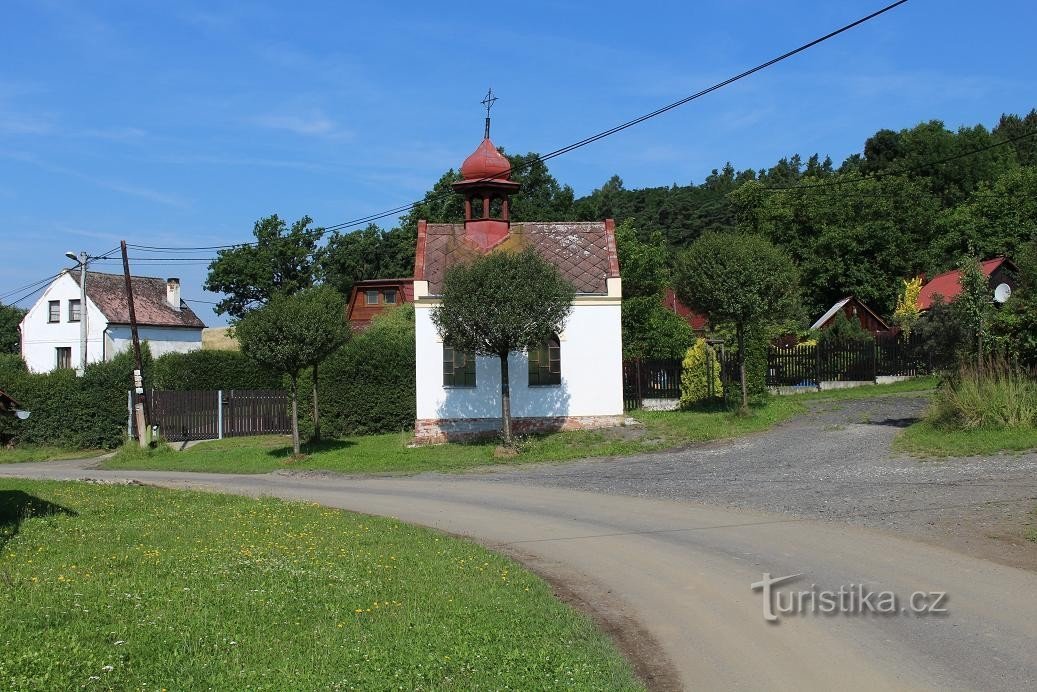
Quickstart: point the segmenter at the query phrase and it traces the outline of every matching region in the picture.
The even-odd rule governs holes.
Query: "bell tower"
[[[482,102],[486,110],[484,139],[472,154],[466,158],[461,167],[462,180],[452,184],[453,189],[464,197],[465,215],[465,237],[485,252],[508,237],[510,226],[510,196],[520,188],[521,184],[510,180],[511,166],[507,159],[499,153],[490,139],[490,110],[497,99],[490,89]]]

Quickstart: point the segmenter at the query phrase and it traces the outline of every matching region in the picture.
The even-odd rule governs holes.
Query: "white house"
[[[20,325],[22,357],[32,372],[45,372],[60,368],[78,368],[80,363],[80,320],[83,316],[78,271],[66,271],[52,282],[24,317]],[[205,325],[181,298],[179,278],[132,277],[131,282],[140,341],[148,343],[153,356],[171,352],[187,352],[201,348],[201,334]],[[87,325],[87,362],[91,363],[109,359],[132,346],[124,279],[122,275],[87,272],[87,302],[85,314]]]
[[[415,262],[414,301],[416,325],[416,438],[424,443],[463,438],[500,428],[500,363],[496,357],[473,357],[447,348],[431,319],[432,309],[441,301],[444,273],[454,264],[485,253],[531,247],[552,264],[577,288],[573,309],[561,333],[538,349],[510,354],[511,403],[515,433],[614,426],[623,423],[621,312],[621,284],[613,221],[512,223],[509,218],[509,197],[520,185],[509,180],[510,165],[487,137],[460,168],[464,179],[453,186],[466,200],[464,224],[432,224],[419,220]]]

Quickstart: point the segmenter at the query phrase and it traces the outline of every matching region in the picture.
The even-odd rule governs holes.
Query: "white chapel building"
[[[453,186],[464,198],[465,222],[457,224],[437,224],[419,220],[414,277],[414,300],[416,327],[416,439],[425,442],[460,439],[500,428],[500,363],[496,357],[475,357],[446,347],[431,318],[432,309],[440,302],[445,273],[451,266],[486,253],[532,247],[566,277],[577,290],[572,311],[562,331],[539,348],[510,354],[511,404],[515,433],[615,426],[623,423],[621,308],[621,282],[613,219],[596,222],[511,222],[508,197],[521,187],[510,179],[510,163],[492,144],[487,131],[485,139],[461,167],[462,180]]]
[[[87,306],[83,311],[78,271],[66,271],[53,281],[29,310],[20,324],[22,358],[32,372],[47,372],[59,368],[78,368],[80,363],[81,335],[81,320],[85,318],[87,323],[87,363],[108,360],[132,346],[128,305],[123,274],[87,273]],[[151,354],[156,357],[169,352],[186,352],[201,349],[204,323],[181,298],[179,278],[131,277],[135,313],[140,341],[149,343]]]

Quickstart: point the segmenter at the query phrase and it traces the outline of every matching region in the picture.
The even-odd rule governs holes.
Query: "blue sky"
[[[326,226],[412,201],[479,144],[482,126],[481,98],[490,84],[500,98],[494,110],[493,140],[511,152],[549,151],[698,90],[874,10],[884,0],[790,1],[435,3],[200,2],[8,0],[0,33],[4,56],[0,85],[0,294],[60,270],[66,249],[106,252],[121,240],[152,245],[205,245],[248,241],[254,220],[274,212],[291,219],[307,214]],[[617,172],[629,188],[698,181],[729,159],[737,168],[769,166],[784,154],[821,152],[839,162],[879,127],[906,128],[924,119],[941,119],[951,126],[995,122],[1002,112],[1026,112],[1037,105],[1033,27],[1037,25],[1037,4],[1020,0],[995,4],[913,0],[898,10],[776,67],[631,130],[551,161],[552,173],[584,195]],[[182,276],[185,297],[214,300],[201,290],[204,265],[136,265],[135,273]],[[210,325],[222,322],[201,304],[198,312]]]

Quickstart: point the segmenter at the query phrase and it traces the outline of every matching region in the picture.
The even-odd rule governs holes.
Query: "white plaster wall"
[[[168,327],[140,326],[137,331],[141,343],[147,342],[153,357],[158,357],[167,353],[184,353],[201,349],[202,345],[201,329],[172,328]],[[126,325],[111,325],[107,331],[108,339],[107,355],[109,359],[116,354],[132,348],[132,337],[130,327]]]
[[[80,287],[67,273],[54,280],[28,312],[21,323],[22,345],[22,356],[30,370],[34,372],[47,372],[56,368],[56,347],[71,347],[73,368],[78,367],[80,360],[80,322],[68,322],[68,300],[80,298]],[[88,328],[87,353],[89,363],[100,361],[103,357],[103,334],[106,323],[105,318],[88,298],[86,309]],[[48,323],[48,303],[53,300],[60,300],[60,322]]]
[[[560,337],[561,355],[561,385],[550,387],[528,387],[527,360],[526,353],[512,353],[509,358],[512,414],[517,417],[578,416],[610,416],[623,414],[622,377],[622,351],[619,301],[601,301],[596,304],[582,303],[575,306]],[[431,305],[418,303],[415,310],[416,328],[416,361],[417,415],[418,419],[491,418],[500,416],[500,367],[498,358],[479,357],[476,366],[477,388],[444,388],[442,367],[443,346],[431,318]]]

